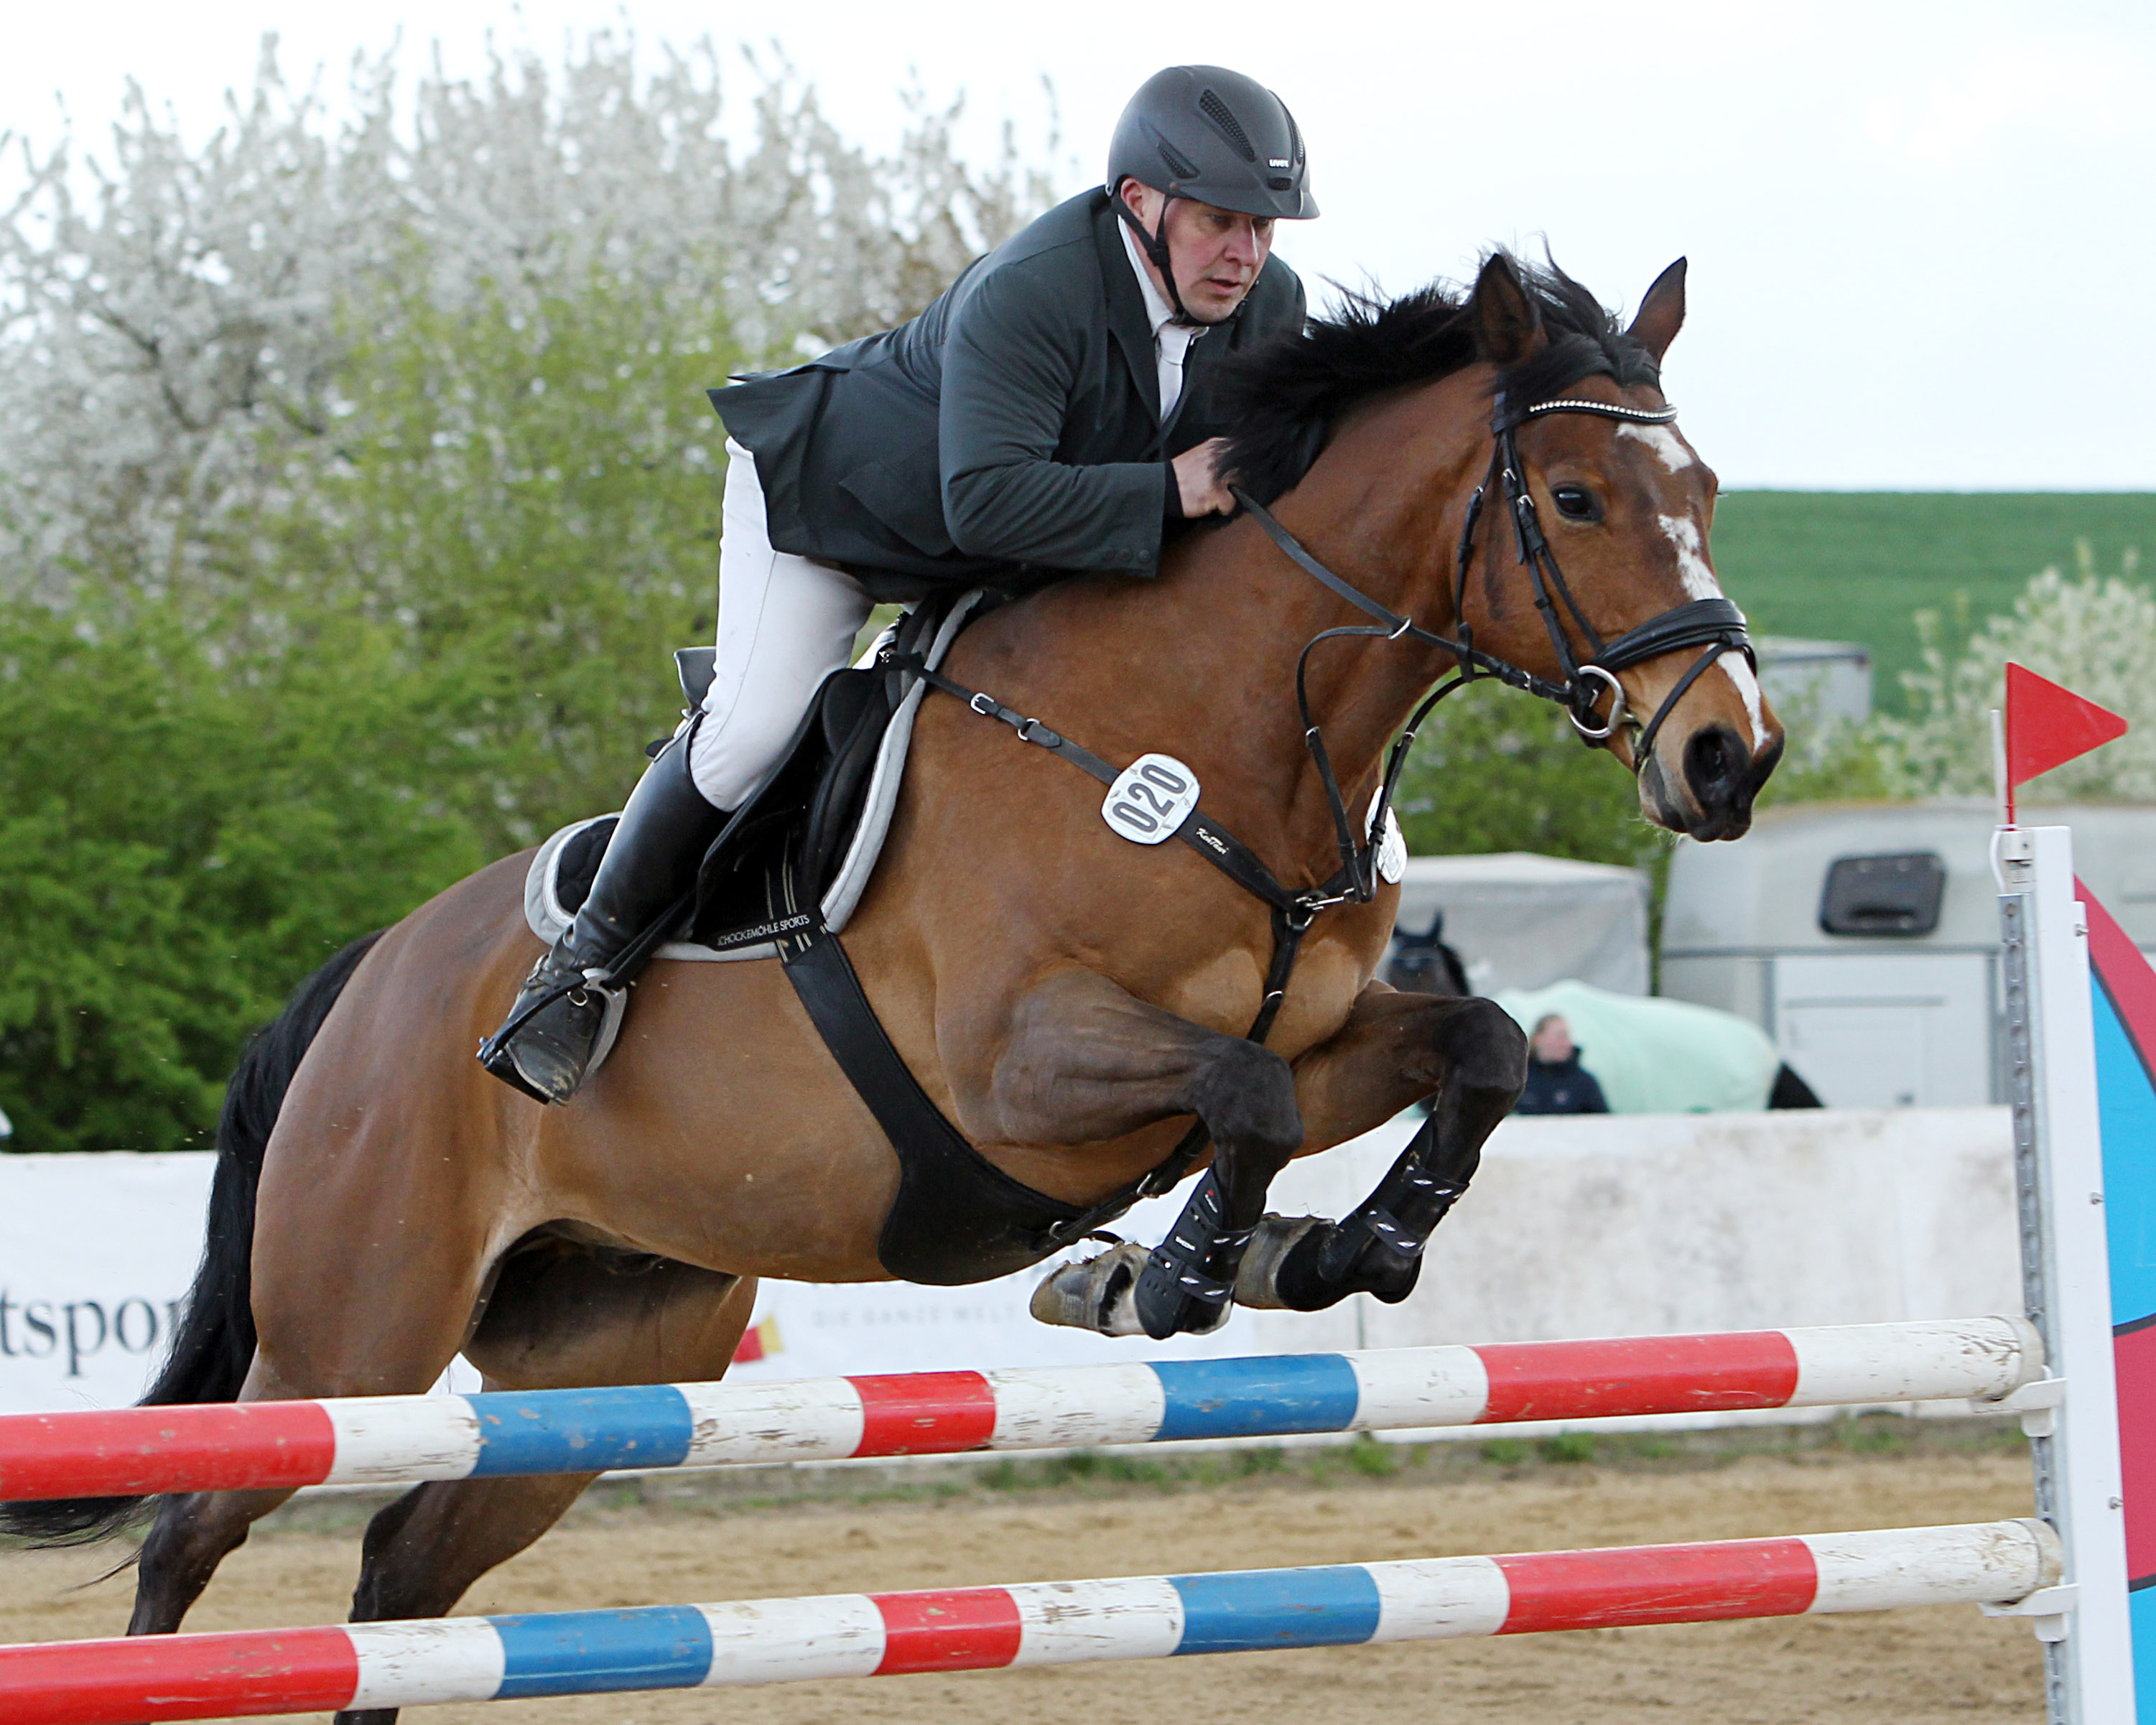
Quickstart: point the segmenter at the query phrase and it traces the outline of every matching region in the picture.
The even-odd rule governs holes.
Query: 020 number
[[[1101,809],[1103,819],[1118,835],[1141,845],[1157,845],[1173,836],[1198,803],[1200,792],[1196,775],[1182,762],[1164,754],[1147,753],[1132,763],[1112,783]]]

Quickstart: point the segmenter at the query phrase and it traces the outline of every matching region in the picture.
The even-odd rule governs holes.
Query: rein
[[[1352,898],[1365,903],[1375,894],[1368,868],[1400,775],[1420,725],[1440,701],[1471,681],[1489,677],[1562,706],[1584,742],[1604,744],[1628,721],[1626,701],[1616,673],[1667,653],[1699,646],[1701,654],[1672,687],[1634,741],[1632,771],[1641,772],[1660,730],[1678,701],[1723,653],[1738,650],[1757,666],[1743,614],[1727,598],[1700,598],[1671,608],[1606,643],[1579,607],[1540,525],[1515,441],[1518,426],[1543,414],[1569,412],[1632,423],[1668,424],[1678,416],[1675,407],[1647,409],[1573,398],[1555,398],[1511,413],[1500,391],[1491,416],[1493,449],[1489,471],[1471,497],[1456,556],[1454,614],[1458,639],[1440,634],[1390,609],[1326,567],[1265,507],[1236,485],[1229,492],[1291,561],[1376,622],[1324,630],[1307,642],[1297,661],[1296,697],[1306,740],[1332,812]],[[1459,669],[1417,707],[1390,749],[1368,833],[1358,841],[1306,693],[1306,670],[1312,652],[1326,640],[1352,637],[1409,639],[1452,655]],[[1501,489],[1513,524],[1518,562],[1527,568],[1533,596],[1564,676],[1561,682],[1543,678],[1476,646],[1466,614],[1466,593],[1485,499]],[[1558,608],[1558,599],[1588,646],[1586,660],[1578,658]],[[1594,711],[1605,693],[1612,702],[1608,719],[1597,724]]]
[[[1541,529],[1515,443],[1517,427],[1547,413],[1573,412],[1628,422],[1666,424],[1676,418],[1676,408],[1648,409],[1559,397],[1508,414],[1502,391],[1493,408],[1491,466],[1471,498],[1456,558],[1455,607],[1458,639],[1439,634],[1389,608],[1327,567],[1265,507],[1237,486],[1229,491],[1292,562],[1374,621],[1324,629],[1307,641],[1296,663],[1296,692],[1306,745],[1318,773],[1337,835],[1342,868],[1320,887],[1291,889],[1200,807],[1192,809],[1173,835],[1271,909],[1274,946],[1260,1009],[1245,1037],[1262,1044],[1276,1018],[1306,932],[1320,911],[1345,903],[1368,903],[1377,894],[1376,860],[1400,776],[1420,725],[1440,701],[1468,682],[1489,677],[1563,706],[1584,741],[1604,743],[1629,717],[1617,672],[1667,653],[1699,646],[1701,654],[1664,699],[1633,745],[1635,776],[1674,705],[1724,652],[1753,653],[1743,612],[1726,597],[1689,601],[1605,642],[1581,610]],[[1419,703],[1391,746],[1363,834],[1358,836],[1306,691],[1307,662],[1321,643],[1346,637],[1408,640],[1452,655],[1457,670]],[[1464,611],[1484,499],[1501,490],[1513,524],[1516,544],[1564,678],[1548,680],[1476,646]],[[972,711],[1008,725],[1019,739],[1056,754],[1106,785],[1118,782],[1118,770],[1050,726],[927,666],[917,654],[891,656],[886,664],[959,700]],[[1197,1160],[1209,1137],[1200,1122],[1155,1168],[1076,1218],[1046,1230],[1051,1250],[1089,1235],[1140,1199],[1172,1190]],[[1581,660],[1558,609],[1559,601],[1589,649]],[[1613,702],[1608,719],[1598,724],[1594,711],[1605,693]]]

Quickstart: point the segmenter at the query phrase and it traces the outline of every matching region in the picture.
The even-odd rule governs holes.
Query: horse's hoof
[[[1092,1258],[1060,1265],[1036,1286],[1029,1306],[1033,1318],[1047,1324],[1082,1328],[1111,1337],[1135,1336],[1145,1333],[1137,1315],[1133,1291],[1148,1255],[1146,1247],[1125,1241]]]
[[[1280,1310],[1308,1309],[1296,1306],[1281,1295],[1277,1286],[1277,1273],[1288,1254],[1316,1229],[1335,1226],[1328,1219],[1312,1216],[1288,1217],[1270,1213],[1261,1218],[1240,1266],[1234,1291],[1234,1304],[1254,1309]]]

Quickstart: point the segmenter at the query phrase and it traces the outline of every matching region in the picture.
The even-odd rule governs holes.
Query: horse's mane
[[[1224,419],[1236,426],[1222,468],[1260,501],[1268,505],[1298,482],[1327,443],[1339,417],[1358,403],[1385,390],[1436,380],[1463,368],[1477,357],[1468,294],[1439,281],[1389,302],[1372,293],[1346,292],[1337,315],[1310,319],[1301,335],[1281,337],[1257,347],[1225,372],[1219,385]],[[1506,253],[1552,338],[1528,360],[1503,374],[1499,386],[1515,398],[1543,399],[1587,375],[1608,374],[1621,385],[1659,383],[1659,365],[1589,290],[1552,263],[1538,267]]]

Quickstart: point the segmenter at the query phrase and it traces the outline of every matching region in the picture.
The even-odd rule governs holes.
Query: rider
[[[1298,278],[1270,254],[1274,220],[1314,218],[1301,133],[1280,99],[1245,75],[1202,64],[1166,69],[1142,85],[1117,122],[1105,184],[1057,206],[969,268],[916,319],[788,371],[752,377],[712,395],[728,433],[716,671],[701,709],[660,754],[629,798],[583,906],[526,979],[504,1028],[480,1051],[490,1071],[539,1101],[568,1101],[601,1050],[610,1005],[631,978],[611,969],[624,948],[679,900],[725,821],[766,782],[824,678],[843,665],[872,607],[1018,570],[1029,583],[1084,570],[1153,576],[1167,522],[1233,509],[1215,466],[1223,440],[1209,417],[1208,381],[1230,352],[1301,326],[1306,302]]]

